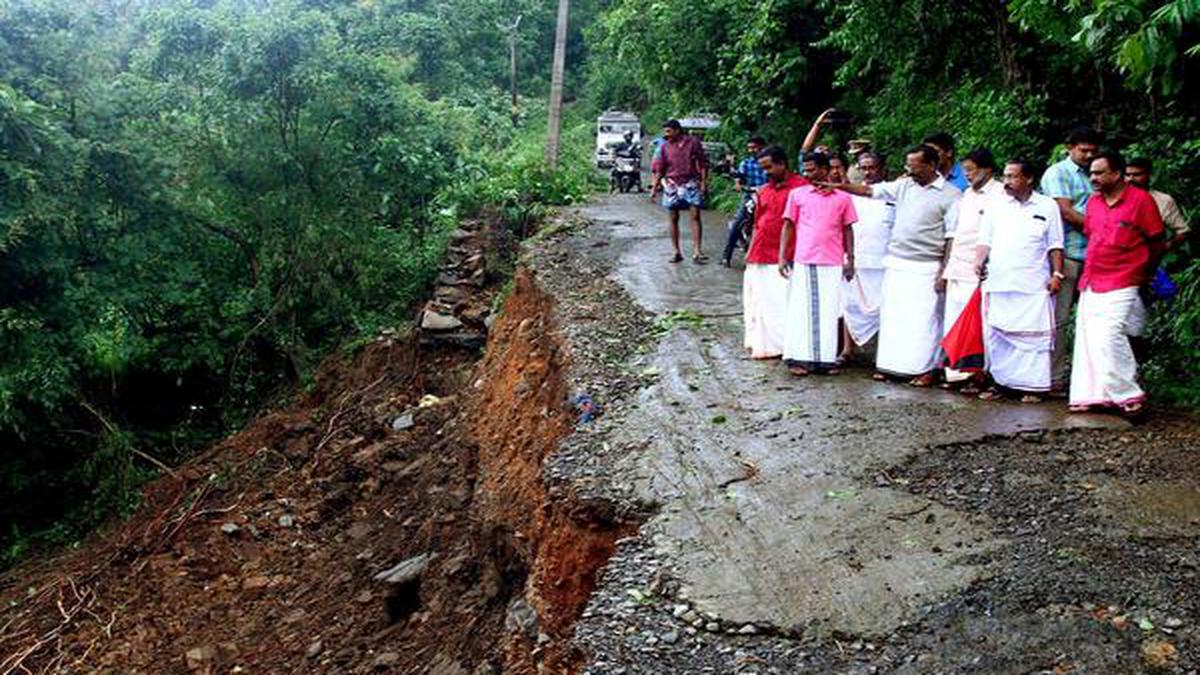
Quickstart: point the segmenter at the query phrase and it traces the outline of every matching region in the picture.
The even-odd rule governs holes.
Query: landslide
[[[0,578],[0,673],[495,673],[574,672],[581,658],[568,645],[574,625],[619,537],[629,529],[593,505],[583,508],[568,494],[546,490],[542,463],[574,429],[565,377],[568,359],[555,319],[554,303],[529,270],[518,269],[503,310],[490,331],[485,354],[417,334],[385,334],[351,355],[334,356],[320,370],[313,389],[147,487],[142,505],[131,518],[60,556],[29,561]],[[398,584],[378,580],[377,575],[407,560],[416,572]],[[497,279],[471,293],[478,302],[497,293]]]

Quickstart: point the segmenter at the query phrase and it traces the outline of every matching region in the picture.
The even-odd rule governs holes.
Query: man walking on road
[[[961,192],[938,173],[938,151],[929,145],[917,145],[906,153],[907,176],[894,181],[865,186],[849,184],[836,186],[852,193],[896,202],[896,214],[884,266],[876,379],[885,379],[887,375],[908,378],[913,386],[929,387],[934,383],[933,371],[938,367],[942,334],[942,295],[945,285],[943,275],[948,248],[947,239],[955,230]]]
[[[767,181],[767,177],[759,163],[759,155],[766,146],[766,140],[760,137],[752,137],[747,143],[747,157],[742,160],[735,174],[735,189],[740,196],[740,204],[733,219],[728,223],[727,239],[721,260],[722,266],[731,267],[733,253],[743,234],[745,227],[751,220],[751,215],[746,203],[754,199],[754,192]]]
[[[1022,393],[1022,402],[1038,402],[1051,385],[1051,354],[1054,336],[1054,296],[1059,292],[1063,277],[1063,234],[1060,211],[1053,199],[1033,191],[1034,172],[1027,161],[1015,158],[1005,165],[1003,194],[995,198],[983,216],[976,253],[975,271],[984,281],[984,337],[990,372],[997,385]],[[1003,392],[993,387],[979,396],[986,400],[1000,398]]]
[[[895,214],[895,202],[854,195],[852,201],[858,219],[853,228],[855,276],[843,286],[843,309],[845,333],[842,357],[843,361],[850,357],[856,345],[862,347],[878,333],[883,275],[883,263]],[[859,154],[858,166],[867,187],[885,180],[885,169],[882,157],[873,151],[865,151]]]
[[[672,119],[666,122],[663,129],[664,141],[652,164],[652,178],[651,201],[655,199],[662,193],[662,205],[669,210],[670,229],[674,253],[669,262],[676,263],[683,260],[680,238],[679,223],[680,212],[685,210],[689,212],[694,249],[692,259],[697,264],[707,262],[708,258],[702,253],[702,228],[700,212],[707,189],[708,164],[702,143],[695,137],[685,133],[677,120]]]
[[[778,146],[771,146],[760,153],[758,161],[767,178],[767,182],[759,188],[754,213],[754,228],[746,260],[746,268],[743,278],[744,344],[753,359],[776,359],[783,355],[788,291],[788,280],[778,275],[779,253],[786,248],[781,243],[784,212],[790,192],[809,183],[789,169],[786,151]]]
[[[1072,321],[1071,311],[1078,298],[1077,288],[1086,254],[1087,240],[1083,232],[1084,212],[1092,191],[1088,173],[1089,164],[1102,139],[1099,133],[1089,127],[1080,127],[1071,131],[1067,139],[1067,157],[1049,167],[1044,173],[1040,183],[1041,191],[1058,203],[1064,227],[1064,276],[1061,293],[1057,294],[1055,311],[1056,329],[1053,362],[1051,395],[1060,397],[1066,394],[1068,363],[1071,348],[1068,331]]]
[[[1171,195],[1150,188],[1153,168],[1151,159],[1145,158],[1136,158],[1128,161],[1126,169],[1126,178],[1127,182],[1148,192],[1155,201],[1169,237],[1166,246],[1168,250],[1178,247],[1186,241],[1190,228],[1186,218]]]
[[[854,277],[854,250],[852,226],[857,219],[850,196],[826,186],[808,185],[794,189],[789,195],[783,218],[783,230],[779,246],[779,273],[790,280],[783,356],[793,375],[806,375],[813,371],[837,373],[839,354],[839,320],[841,313],[841,283]],[[805,174],[814,182],[826,182],[830,169],[830,158],[820,152],[806,156]],[[794,235],[794,263],[788,261],[786,247]]]
[[[1004,185],[994,179],[995,162],[992,154],[988,149],[980,148],[972,151],[961,162],[969,184],[962,197],[959,208],[959,215],[950,246],[949,258],[944,274],[946,282],[945,306],[943,328],[945,332],[949,332],[979,285],[979,279],[976,273],[976,250],[982,221],[992,202],[1004,195]],[[945,374],[947,387],[967,382],[973,376],[969,373],[947,368]],[[979,393],[979,387],[969,384],[964,386],[964,393]]]
[[[1114,406],[1128,414],[1140,412],[1145,395],[1136,381],[1137,365],[1128,336],[1140,334],[1145,318],[1145,309],[1139,296],[1139,288],[1149,282],[1165,248],[1163,223],[1153,198],[1142,189],[1124,182],[1124,160],[1116,152],[1101,152],[1093,157],[1090,167],[1091,183],[1096,189],[1086,206],[1084,233],[1088,238],[1087,256],[1080,282],[1081,296],[1076,320],[1070,392],[1071,411],[1081,412],[1093,406]]]

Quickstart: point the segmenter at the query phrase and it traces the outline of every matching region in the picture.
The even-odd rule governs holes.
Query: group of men
[[[1067,138],[1067,157],[1045,170],[1039,183],[1032,162],[1018,157],[998,163],[987,149],[974,149],[957,162],[953,136],[933,133],[905,153],[905,175],[888,181],[883,157],[856,141],[854,164],[805,140],[801,173],[793,172],[784,149],[753,137],[738,175],[739,187],[753,191],[753,224],[743,280],[745,345],[753,359],[783,359],[792,374],[837,373],[853,352],[875,339],[875,379],[901,379],[915,386],[956,388],[987,400],[1011,396],[1033,403],[1048,395],[1068,398],[1073,411],[1104,407],[1137,414],[1145,400],[1130,340],[1146,323],[1142,293],[1167,248],[1182,241],[1188,227],[1171,197],[1149,189],[1150,163],[1144,159],[1126,163],[1119,153],[1101,150],[1098,132],[1080,127]],[[668,122],[665,144],[654,164],[654,192],[671,212],[675,262],[682,261],[677,214],[691,210],[696,263],[706,260],[701,250],[699,210],[708,178],[702,151]],[[940,344],[978,292],[984,347],[982,360],[948,364]],[[732,257],[732,236],[722,261]]]

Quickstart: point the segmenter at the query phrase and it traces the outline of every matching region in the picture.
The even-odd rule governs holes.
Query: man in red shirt
[[[676,263],[683,260],[680,242],[679,221],[680,211],[687,210],[691,217],[691,229],[694,246],[693,260],[696,264],[708,261],[702,250],[702,229],[700,212],[707,189],[708,163],[701,140],[683,132],[680,122],[671,119],[664,124],[663,133],[665,141],[652,162],[652,187],[650,197],[653,202],[661,192],[663,196],[662,205],[669,210],[670,228],[674,252],[671,262]]]
[[[1086,206],[1083,231],[1088,239],[1088,247],[1079,286],[1081,293],[1076,319],[1070,390],[1071,411],[1082,412],[1093,406],[1113,406],[1130,415],[1140,411],[1146,395],[1136,382],[1137,365],[1128,336],[1139,334],[1144,323],[1145,312],[1138,290],[1150,281],[1165,248],[1164,226],[1156,204],[1148,192],[1124,182],[1125,161],[1117,152],[1103,152],[1092,157],[1089,174],[1094,191]]]
[[[747,254],[743,285],[745,347],[754,359],[771,359],[780,357],[783,351],[788,289],[788,281],[777,273],[784,211],[791,190],[809,184],[806,180],[789,170],[787,154],[780,146],[770,146],[759,153],[757,161],[767,175],[767,182],[759,188],[754,211],[755,222],[751,241]]]

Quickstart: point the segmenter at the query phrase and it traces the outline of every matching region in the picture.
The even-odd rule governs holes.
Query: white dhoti
[[[1054,341],[1054,298],[1048,293],[1031,293],[1000,291],[986,293],[984,308],[984,337],[989,371],[994,381],[1001,386],[1021,391],[1036,392],[1048,391],[1051,386],[1052,356]]]
[[[945,298],[945,307],[943,319],[943,337],[951,330],[977,288],[979,282],[952,279],[947,282]],[[970,378],[972,373],[946,368],[945,373],[947,382],[961,382]]]
[[[941,362],[942,310],[941,294],[934,289],[940,266],[939,261],[910,261],[889,256],[884,260],[885,272],[883,280],[879,338],[876,366],[879,371],[895,375],[911,377],[925,374],[934,370]]]
[[[839,337],[838,322],[841,311],[841,288],[842,266],[807,265],[797,263],[793,269],[788,297],[783,357],[791,364],[812,370],[830,369],[836,366],[839,353]]]
[[[878,331],[884,269],[856,269],[855,277],[847,282],[843,281],[843,316],[847,330],[856,345],[862,346],[872,339]]]
[[[1145,313],[1137,288],[1131,287],[1102,293],[1086,290],[1081,293],[1076,315],[1074,345],[1070,386],[1070,405],[1124,405],[1139,402],[1146,396],[1136,381],[1137,365],[1128,337],[1133,330],[1139,329]]]
[[[744,332],[744,345],[753,358],[775,358],[783,354],[789,280],[781,275],[776,264],[747,264],[743,278]]]

